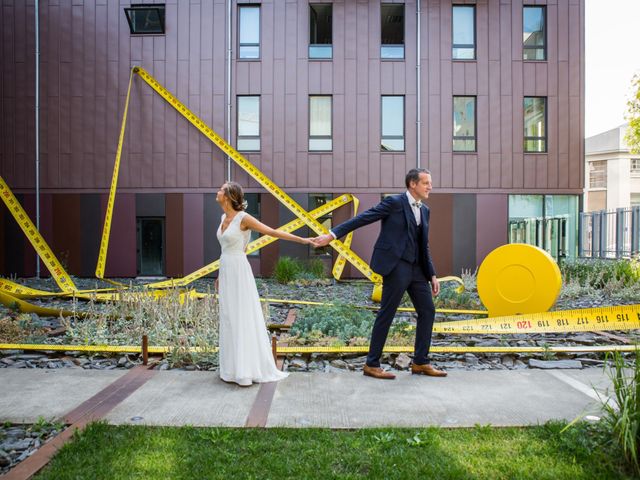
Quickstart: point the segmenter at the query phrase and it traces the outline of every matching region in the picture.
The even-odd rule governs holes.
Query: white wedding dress
[[[228,382],[234,382],[244,386],[257,382],[268,382],[280,380],[289,375],[277,369],[275,363],[254,277],[245,252],[250,236],[250,230],[242,231],[240,227],[241,219],[247,214],[242,211],[236,214],[223,233],[222,224],[225,218],[224,213],[217,233],[217,237],[221,245],[218,292],[219,292],[219,369],[221,379]]]

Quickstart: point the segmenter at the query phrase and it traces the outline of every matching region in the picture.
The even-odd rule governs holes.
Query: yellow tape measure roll
[[[561,290],[562,282],[560,271],[554,259],[545,251],[535,246],[524,244],[508,244],[493,250],[482,263],[478,271],[477,282],[478,293],[482,302],[487,309],[490,317],[522,314],[548,311],[554,304]]]

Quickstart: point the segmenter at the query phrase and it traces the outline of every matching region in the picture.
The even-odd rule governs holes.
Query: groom
[[[381,303],[373,328],[369,351],[364,368],[364,375],[382,379],[394,379],[395,375],[380,368],[380,359],[389,330],[404,293],[408,292],[418,316],[417,322],[414,359],[411,368],[412,373],[445,378],[447,373],[430,366],[428,358],[435,312],[432,295],[438,295],[440,289],[429,251],[428,240],[430,210],[423,202],[427,199],[432,188],[431,174],[427,169],[411,169],[405,177],[406,193],[386,197],[379,204],[334,228],[331,233],[317,237],[314,242],[316,247],[322,247],[358,228],[376,221],[382,221],[380,234],[375,244],[370,267],[384,278]]]

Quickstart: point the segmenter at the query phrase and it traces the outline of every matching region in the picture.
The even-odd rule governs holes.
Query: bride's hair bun
[[[232,208],[236,211],[242,211],[246,209],[248,204],[244,199],[244,194],[241,185],[235,182],[227,182],[225,192],[231,203]]]

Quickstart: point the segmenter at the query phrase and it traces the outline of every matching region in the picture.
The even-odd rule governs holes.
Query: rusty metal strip
[[[248,415],[245,423],[245,427],[258,428],[264,428],[267,422],[270,409],[277,386],[277,382],[269,382],[261,384],[251,409]],[[283,325],[289,327],[296,321],[297,309],[290,309]],[[284,356],[277,356],[276,365],[278,369],[282,370],[284,365]],[[285,347],[287,344],[283,344]]]
[[[1,478],[5,480],[27,480],[31,478],[43,468],[66,442],[70,440],[75,432],[83,430],[90,422],[101,419],[115,407],[157,373],[149,367],[143,366],[137,366],[73,410],[64,415],[63,419],[71,425],[51,440],[38,449],[35,453],[17,465]]]
[[[245,423],[245,427],[256,428],[264,428],[266,425],[271,405],[277,386],[277,382],[269,382],[261,384],[251,409],[248,415]]]

